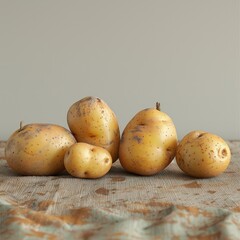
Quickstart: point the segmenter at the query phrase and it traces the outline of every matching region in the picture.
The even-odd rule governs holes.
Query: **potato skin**
[[[173,159],[175,155],[177,144],[177,135],[175,127],[170,117],[165,113],[153,108],[148,108],[137,113],[126,126],[122,134],[119,151],[119,159],[122,166],[126,171],[140,175],[152,175],[157,173],[161,171],[167,167]]]
[[[111,169],[112,163],[112,158],[109,152],[104,148],[85,143],[79,142],[71,146],[66,153],[64,159],[64,163],[65,167],[69,174],[75,177],[82,178],[99,178],[105,175]]]
[[[67,118],[68,126],[78,142],[83,142],[102,147],[109,151],[112,157],[113,162],[118,159],[118,154],[120,139],[120,134],[119,125],[116,117],[114,113],[110,108],[104,101],[96,97],[90,96],[82,99],[74,103],[69,109],[67,114]]]
[[[76,142],[75,138],[68,130],[63,127],[57,125],[51,124],[41,124],[35,123],[26,125],[13,133],[9,138],[6,145],[5,152],[6,159],[9,166],[14,171],[19,174],[24,175],[54,175],[59,173],[64,170],[64,157],[65,153],[70,146]]]
[[[187,174],[193,177],[202,178],[208,178],[217,176],[224,172],[227,168],[230,162],[231,158],[231,152],[226,142],[220,137],[211,133],[203,131],[192,131],[185,136],[180,142],[177,149],[176,157],[176,161],[181,170]]]

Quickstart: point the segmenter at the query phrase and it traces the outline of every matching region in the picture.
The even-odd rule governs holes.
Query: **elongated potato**
[[[67,119],[68,125],[71,131],[74,135],[78,142],[83,142],[102,147],[109,151],[112,157],[114,163],[118,158],[118,154],[120,138],[120,134],[118,122],[116,117],[114,113],[110,108],[104,101],[99,98],[94,97],[90,96],[82,99],[73,104],[69,109],[67,115]]]
[[[84,178],[99,178],[105,175],[110,169],[112,165],[112,158],[109,152],[105,149],[104,148],[85,143],[77,143],[73,145],[72,145],[66,153],[65,156],[64,161],[65,167],[69,174],[70,174],[75,177]]]
[[[177,136],[176,129],[172,120],[166,113],[160,111],[158,102],[156,108],[150,108],[142,110],[135,115],[126,126],[122,134],[119,151],[119,159],[122,166],[126,171],[140,175],[152,175],[160,172],[168,166],[175,156],[177,145]]]
[[[70,146],[76,142],[74,137],[71,132],[64,128],[60,126],[51,124],[29,124],[22,127],[14,132],[10,137],[7,142],[5,150],[5,155],[9,166],[17,173],[24,175],[54,175],[59,173],[64,170],[64,157],[65,153]]]

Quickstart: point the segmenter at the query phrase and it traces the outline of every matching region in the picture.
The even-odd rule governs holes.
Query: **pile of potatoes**
[[[38,175],[43,176],[59,174],[65,170],[74,177],[83,178],[100,178],[109,172],[114,162],[119,159],[122,167],[127,171],[134,174],[146,176],[157,174],[163,170],[176,158],[176,163],[183,172],[191,176],[201,178],[205,178],[217,176],[224,172],[230,163],[231,157],[231,153],[228,145],[221,137],[204,131],[193,131],[189,133],[179,142],[178,141],[176,128],[171,118],[165,113],[160,110],[160,104],[156,102],[156,107],[144,109],[140,111],[129,121],[121,135],[117,118],[115,114],[103,100],[96,97],[90,96],[82,99],[71,105],[67,113],[67,121],[69,129],[53,124],[45,124],[35,123],[22,126],[9,137],[5,150],[6,159],[10,168],[17,173],[23,175]]]

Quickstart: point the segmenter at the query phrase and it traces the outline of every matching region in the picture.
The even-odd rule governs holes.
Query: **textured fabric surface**
[[[56,176],[45,177],[27,176],[19,176],[12,172],[4,159],[4,144],[0,143],[0,239],[134,239],[240,239],[240,141],[229,141],[232,154],[232,160],[227,170],[220,176],[208,179],[197,179],[185,176],[177,166],[175,160],[162,172],[154,176],[142,177],[126,173],[117,161],[107,175],[100,179],[92,180],[74,178],[66,173]]]

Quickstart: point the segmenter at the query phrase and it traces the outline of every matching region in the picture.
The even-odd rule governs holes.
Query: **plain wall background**
[[[240,139],[240,26],[240,5],[238,0],[137,0],[65,1],[57,0],[25,1],[0,0],[0,107],[1,111],[0,126],[0,139],[7,139],[11,133],[17,129],[21,120],[25,123],[40,122],[57,123],[67,128],[66,113],[71,104],[88,95],[98,96],[107,102],[118,117],[121,131],[132,117],[141,109],[155,106],[155,101],[160,101],[162,110],[171,116],[176,126],[179,138],[181,138],[191,130],[200,129],[212,132],[228,139]]]

